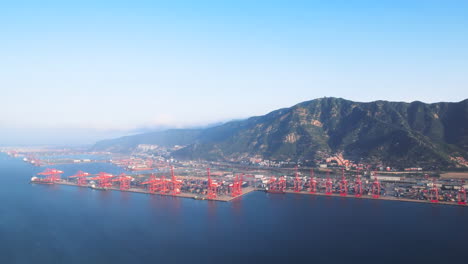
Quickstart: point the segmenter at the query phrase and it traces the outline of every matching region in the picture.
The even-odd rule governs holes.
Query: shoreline
[[[463,205],[456,202],[439,201],[435,203],[427,200],[419,200],[403,198],[399,198],[388,196],[381,196],[378,198],[373,198],[372,196],[366,195],[362,195],[361,197],[357,197],[353,195],[349,195],[343,196],[337,193],[328,194],[322,193],[312,193],[303,191],[299,192],[295,192],[291,190],[285,190],[285,193],[291,194],[312,195],[331,197],[349,198],[356,199],[376,200],[395,201],[403,202],[424,203],[438,205],[436,204],[444,205],[459,206],[463,207],[468,205]]]
[[[443,205],[458,206],[463,207],[468,205],[459,204],[455,202],[440,201],[436,203],[431,202],[427,200],[419,200],[403,198],[399,198],[388,196],[381,196],[378,198],[374,198],[368,195],[362,195],[361,197],[357,197],[353,195],[349,195],[343,196],[338,193],[327,194],[323,193],[312,193],[304,191],[299,192],[295,192],[292,190],[285,190],[284,194],[312,195],[318,196],[331,197],[348,198],[355,199],[378,200],[419,203],[423,203],[439,205]],[[126,192],[139,193],[153,195],[167,196],[185,198],[208,201],[229,202],[242,197],[242,196],[252,192],[257,191],[265,192],[265,190],[255,188],[251,187],[243,188],[241,195],[235,197],[223,195],[218,197],[214,199],[208,199],[204,196],[188,193],[181,193],[176,195],[160,193],[152,193],[146,190],[138,188],[131,188],[127,190],[121,190],[116,187],[111,187],[106,190],[115,191]],[[54,184],[72,186],[93,189],[89,186],[81,186],[75,183],[64,181],[56,182]]]
[[[218,197],[214,199],[208,199],[205,197],[197,194],[185,193],[181,193],[176,195],[160,193],[152,193],[144,189],[136,188],[131,188],[127,190],[121,190],[116,187],[110,187],[105,190],[127,192],[139,193],[152,195],[169,196],[174,197],[187,198],[199,200],[213,201],[224,202],[229,202],[251,192],[256,191],[256,189],[252,188],[244,188],[241,195],[235,197],[223,195]],[[82,186],[75,183],[64,181],[55,182],[55,184],[72,186],[93,189],[89,186]],[[105,191],[104,189],[100,191]]]

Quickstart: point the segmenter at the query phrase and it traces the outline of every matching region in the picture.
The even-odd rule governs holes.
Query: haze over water
[[[19,160],[0,154],[0,197],[2,204],[0,211],[0,263],[206,263],[291,263],[295,262],[320,263],[431,263],[464,262],[466,258],[468,209],[463,207],[373,200],[358,200],[333,197],[320,197],[304,195],[276,195],[254,192],[231,203],[199,201],[187,199],[110,191],[105,192],[70,186],[46,186],[29,184],[30,176],[44,169],[31,166]],[[116,174],[121,170],[108,164],[64,165],[65,174],[70,175],[81,169],[94,173],[103,170]]]

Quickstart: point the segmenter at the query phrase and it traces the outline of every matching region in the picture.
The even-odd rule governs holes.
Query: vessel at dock
[[[91,184],[89,187],[92,189],[99,190],[104,190],[102,191],[108,190],[108,188],[96,186],[95,184]]]
[[[39,178],[34,176],[32,177],[30,182],[32,183],[39,184],[44,184],[51,185],[55,183],[52,181],[48,181],[50,180]]]

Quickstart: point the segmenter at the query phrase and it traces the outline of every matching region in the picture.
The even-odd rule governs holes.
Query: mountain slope
[[[383,161],[387,164],[406,166],[437,164],[443,166],[451,166],[451,156],[460,156],[468,160],[468,99],[458,103],[444,103],[426,104],[419,102],[410,103],[379,101],[364,103],[355,102],[338,98],[323,98],[301,103],[289,108],[280,109],[263,116],[254,117],[240,121],[234,121],[215,127],[200,130],[183,140],[187,147],[173,154],[185,158],[197,158],[219,160],[239,159],[255,156],[277,160],[312,160],[325,154],[343,153],[346,158],[358,159],[362,158]],[[153,136],[147,134],[135,136],[134,141],[150,144]],[[180,130],[172,130],[171,135]]]
[[[131,136],[127,136],[115,139],[106,140],[100,141],[95,144],[92,149],[95,150],[103,150],[115,152],[130,152],[140,144],[151,144],[169,147],[176,145],[187,145],[193,143],[199,136],[203,129],[171,129],[169,130],[162,131],[140,134]]]

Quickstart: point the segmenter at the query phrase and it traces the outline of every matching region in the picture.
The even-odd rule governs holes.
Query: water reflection
[[[83,198],[87,198],[85,197],[89,196],[89,188],[85,187],[77,187],[77,191],[76,191],[80,199]]]
[[[127,192],[120,192],[120,205],[125,205],[126,207],[130,204],[129,203],[131,197],[131,193]]]
[[[149,203],[151,207],[154,211],[158,211],[163,210],[163,207],[164,203],[161,203],[161,196],[154,194],[150,194],[146,195],[149,196]]]
[[[164,196],[163,195],[164,199],[168,200],[168,206],[167,208],[168,210],[174,218],[175,220],[179,220],[181,218],[179,218],[181,211],[181,203],[183,198],[181,198],[173,196]]]
[[[96,192],[101,201],[106,202],[110,201],[111,197],[112,196],[111,191],[107,190],[98,190],[92,189],[93,192]]]
[[[242,216],[243,211],[242,208],[242,204],[243,202],[242,197],[241,197],[234,199],[231,203],[232,213],[233,211],[234,215],[238,217]]]
[[[216,230],[217,223],[218,217],[217,210],[218,204],[221,202],[211,201],[206,201],[207,203],[207,217],[208,227],[210,230],[212,232]]]
[[[348,202],[350,201],[348,200],[353,198],[341,197],[339,198],[338,198],[340,206],[346,207],[350,204]]]
[[[468,212],[467,207],[461,207],[376,200],[305,195],[253,193],[228,203],[196,200],[166,196],[110,191],[101,191],[69,186],[44,186],[27,184],[33,169],[20,162],[6,163],[0,160],[0,173],[7,183],[0,186],[0,196],[6,203],[2,209],[0,229],[0,244],[4,254],[0,256],[0,263],[148,263],[156,260],[166,263],[198,262],[203,259],[203,263],[254,262],[276,263],[300,263],[310,259],[325,263],[363,263],[390,262],[385,256],[392,256],[391,263],[407,263],[409,256],[417,256],[420,263],[446,263],[448,258],[462,264],[465,257],[463,248],[466,243]],[[370,253],[375,254],[367,259],[357,255]],[[439,252],[451,252],[447,256]]]

